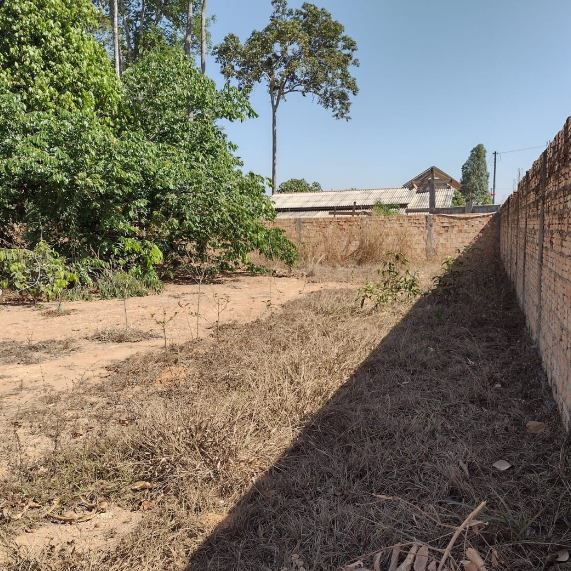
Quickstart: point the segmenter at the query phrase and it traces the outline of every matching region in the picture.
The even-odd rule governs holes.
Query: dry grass
[[[53,339],[34,343],[31,342],[23,343],[11,340],[5,341],[0,341],[0,363],[9,364],[13,363],[26,364],[35,364],[73,352],[78,348],[76,342],[71,339],[58,340]]]
[[[372,569],[374,553],[398,543],[423,542],[443,551],[456,528],[483,499],[489,503],[478,517],[488,525],[459,538],[449,564],[454,570],[469,540],[490,563],[494,548],[499,570],[541,569],[547,554],[571,542],[571,502],[569,444],[544,379],[539,359],[526,336],[525,324],[496,258],[475,249],[456,269],[454,280],[419,300],[414,306],[391,305],[374,312],[357,308],[354,289],[320,292],[295,301],[251,325],[222,327],[218,340],[202,341],[125,362],[92,393],[103,399],[87,423],[98,422],[99,428],[48,458],[42,466],[20,466],[18,479],[5,484],[0,493],[14,512],[30,498],[45,506],[58,496],[63,510],[78,506],[82,498],[105,500],[125,508],[149,510],[135,532],[122,538],[114,549],[85,554],[68,546],[34,555],[16,554],[7,570],[76,569],[300,570],[301,559],[306,570],[334,570],[359,559]],[[25,518],[9,523],[7,533],[41,524],[41,513],[29,511]],[[532,435],[524,429],[528,420],[545,421],[548,430]],[[153,489],[135,492],[129,486],[138,479],[150,482]],[[514,465],[503,473],[491,466],[501,458]],[[383,570],[387,567],[390,549],[382,559]]]
[[[132,328],[110,327],[105,328],[97,331],[86,338],[90,340],[107,343],[133,343],[160,337],[158,334],[148,331],[144,331]]]

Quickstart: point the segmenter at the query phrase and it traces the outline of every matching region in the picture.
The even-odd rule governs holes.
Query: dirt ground
[[[43,389],[41,380],[26,394],[26,374],[5,395],[4,439],[0,447],[8,472],[0,481],[0,548],[8,571],[146,570],[329,571],[388,568],[392,552],[402,561],[413,549],[428,551],[433,563],[441,561],[452,537],[457,537],[445,567],[453,571],[470,569],[461,562],[476,549],[490,571],[568,570],[571,521],[571,449],[523,317],[496,255],[483,244],[455,262],[446,275],[432,280],[440,264],[424,268],[425,295],[376,307],[359,305],[355,293],[363,279],[345,270],[344,285],[320,274],[313,285],[297,279],[241,278],[205,289],[201,301],[203,339],[195,341],[196,289],[169,289],[160,297],[126,301],[131,327],[160,336],[135,343],[122,361],[109,350],[123,345],[83,339],[110,339],[125,326],[122,301],[100,303],[113,306],[113,320],[89,322],[87,311],[101,304],[66,304],[67,316],[53,317],[41,309],[4,307],[0,319],[15,309],[50,327],[54,335],[5,339],[2,367],[43,367],[51,353],[65,361],[97,347],[99,373],[82,377],[62,366],[60,389]],[[243,300],[242,321],[228,307],[218,315],[218,302],[224,296]],[[460,529],[470,512],[479,507],[478,524]],[[167,351],[156,317],[165,321],[178,312],[167,324]],[[78,330],[72,338],[61,323]],[[16,329],[16,316],[5,329]],[[30,399],[18,401],[19,390]]]
[[[309,283],[304,278],[261,276],[234,276],[209,284],[168,284],[162,294],[124,300],[106,300],[66,302],[59,312],[57,303],[41,303],[36,306],[12,302],[0,304],[0,433],[18,438],[19,453],[23,462],[32,462],[48,452],[52,443],[38,418],[45,418],[41,412],[54,406],[60,394],[105,378],[109,375],[109,367],[135,355],[143,355],[164,347],[165,341],[169,347],[197,339],[216,335],[219,328],[230,323],[247,323],[303,294],[336,286],[329,283]],[[91,548],[112,532],[121,536],[133,528],[140,519],[140,514],[132,514],[115,506],[112,510],[81,526],[76,527],[52,525],[45,526],[40,532],[23,534],[16,543],[28,547],[65,544],[71,542]],[[0,479],[8,472],[9,459],[5,455],[14,449],[7,447],[0,451]],[[136,334],[124,335],[127,318],[128,331]]]
[[[165,333],[169,345],[182,343],[197,338],[215,334],[216,327],[230,322],[246,323],[263,314],[270,306],[277,307],[299,295],[328,287],[330,284],[312,284],[303,279],[265,276],[245,276],[222,279],[221,283],[203,284],[199,295],[199,286],[195,284],[167,285],[162,294],[128,299],[126,305],[128,327],[153,337],[136,342],[105,343],[91,338],[99,333],[102,339],[109,330],[120,332],[126,325],[125,307],[122,300],[77,301],[65,303],[61,315],[57,311],[57,302],[36,305],[0,304],[0,396],[3,408],[14,402],[26,402],[40,391],[69,389],[74,383],[88,381],[101,376],[110,363],[124,359],[138,352],[144,352],[163,346]],[[26,358],[25,354],[37,348],[37,358]],[[161,321],[168,321],[163,332]]]

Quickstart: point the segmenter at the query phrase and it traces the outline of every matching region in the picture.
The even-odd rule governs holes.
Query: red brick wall
[[[412,259],[443,258],[456,253],[473,242],[492,218],[493,214],[479,214],[475,215],[447,215],[375,216],[361,216],[342,218],[279,218],[272,225],[284,229],[288,237],[300,247],[302,257],[315,261],[331,262],[364,261],[376,261],[382,259],[386,251],[400,251]]]
[[[526,316],[530,332],[538,344],[549,380],[560,408],[565,425],[569,427],[571,419],[571,252],[571,116],[547,149],[533,165],[519,185],[517,191],[509,197],[500,212],[500,246],[503,262],[517,292],[518,298]]]

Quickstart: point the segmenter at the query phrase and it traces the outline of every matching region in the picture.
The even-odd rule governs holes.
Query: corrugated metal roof
[[[415,194],[415,190],[404,188],[386,188],[384,189],[350,190],[338,191],[330,191],[306,193],[276,194],[272,196],[274,207],[279,211],[291,209],[307,210],[312,209],[328,209],[341,208],[350,209],[356,203],[356,207],[372,207],[375,203],[409,205]]]
[[[353,218],[352,214],[348,215],[336,214],[331,210],[328,209],[324,210],[309,210],[281,211],[277,212],[277,218],[332,218],[338,219]],[[365,212],[370,213],[370,210],[357,210],[354,217],[365,217],[368,215],[362,213]],[[405,213],[403,209],[402,211],[403,215]]]
[[[454,193],[453,187],[448,189],[435,189],[436,199],[436,208],[447,208],[451,206]],[[407,207],[409,209],[429,209],[429,194],[426,190],[422,192],[417,192]]]

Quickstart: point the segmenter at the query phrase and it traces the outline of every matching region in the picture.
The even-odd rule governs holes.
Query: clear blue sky
[[[357,42],[360,67],[353,70],[360,90],[351,107],[352,121],[339,121],[310,98],[294,94],[280,106],[278,114],[278,181],[299,178],[320,182],[324,189],[397,187],[433,164],[460,180],[462,166],[475,144],[484,143],[490,160],[491,153],[544,145],[560,130],[571,111],[571,0],[314,0],[318,6],[327,8]],[[245,168],[266,176],[271,176],[271,120],[269,99],[265,86],[257,86],[250,100],[260,118],[226,126],[229,137],[238,146]],[[243,42],[255,28],[260,30],[267,24],[271,10],[270,0],[210,0],[209,11],[218,19],[211,29],[214,43],[219,43],[228,32],[236,33]],[[498,165],[497,188],[500,203],[510,194],[520,167],[524,173],[543,149],[501,155]],[[206,72],[222,86],[223,81],[213,57],[208,60]],[[302,1],[289,0],[290,7],[299,7]]]

